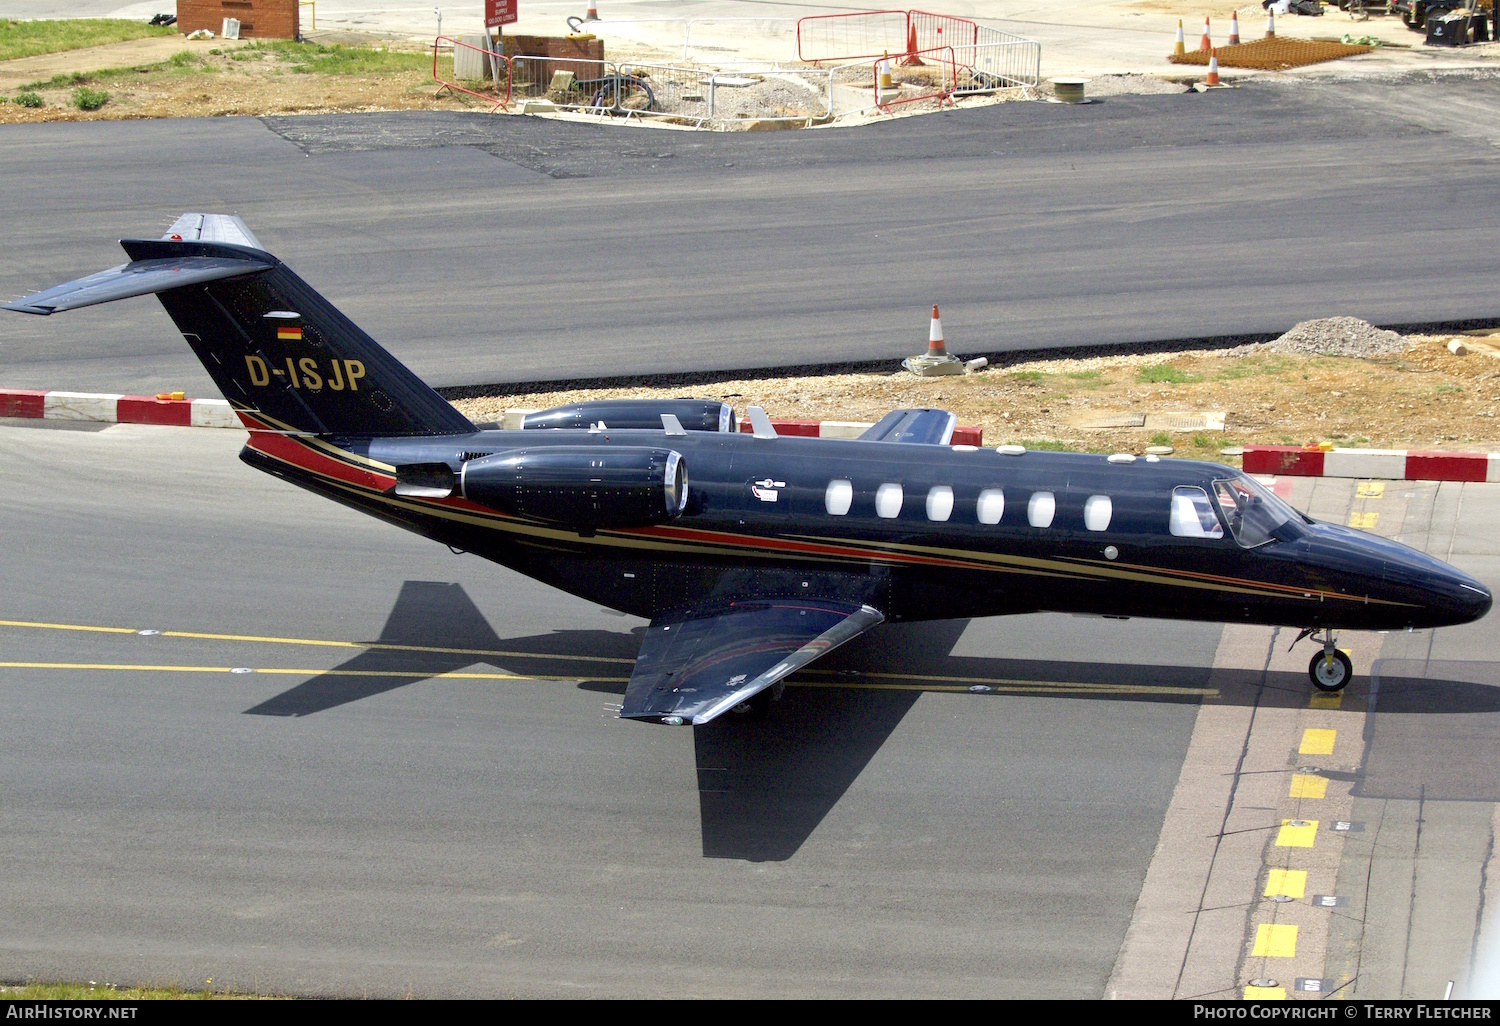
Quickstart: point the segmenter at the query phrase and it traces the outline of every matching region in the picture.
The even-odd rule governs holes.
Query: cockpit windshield
[[[1291,507],[1269,490],[1248,476],[1240,475],[1233,478],[1216,480],[1213,485],[1221,509],[1235,539],[1242,547],[1253,548],[1274,540],[1290,540],[1302,534],[1298,527],[1304,519]]]

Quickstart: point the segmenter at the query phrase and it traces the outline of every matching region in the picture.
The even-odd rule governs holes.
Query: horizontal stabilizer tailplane
[[[471,422],[273,256],[262,250],[242,221],[230,215],[184,214],[163,239],[121,240],[132,262],[7,303],[5,309],[43,315],[154,292],[222,393],[252,428],[346,437],[448,435],[470,434],[476,429]]]
[[[33,294],[4,305],[7,310],[45,315],[266,270],[274,266],[274,260],[262,260],[248,256],[178,256],[138,260]]]

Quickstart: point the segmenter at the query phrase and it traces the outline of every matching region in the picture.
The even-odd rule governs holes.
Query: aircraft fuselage
[[[485,431],[459,436],[337,440],[337,444],[254,431],[242,458],[307,488],[610,607],[647,617],[716,595],[866,602],[884,610],[891,621],[977,617],[1035,611],[1373,630],[1434,627],[1477,620],[1490,607],[1490,592],[1477,580],[1408,546],[1297,514],[1255,532],[1237,520],[1232,482],[1247,480],[1234,469],[1206,462],[785,437],[606,429],[602,431]],[[394,466],[444,462],[454,470],[489,453],[553,446],[647,446],[679,452],[687,468],[688,497],[680,517],[652,526],[580,532],[493,511],[460,497],[418,498],[394,494]],[[1279,500],[1248,496],[1261,513]]]

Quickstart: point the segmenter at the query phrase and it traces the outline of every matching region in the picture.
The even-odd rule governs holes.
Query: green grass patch
[[[1109,380],[1103,377],[1101,372],[1097,370],[1067,372],[1059,376],[1065,379],[1064,384],[1075,389],[1089,390],[1103,387],[1109,384]]]
[[[30,91],[22,91],[15,97],[14,102],[21,106],[29,108],[39,108],[43,106],[44,102],[41,96],[34,92]]]
[[[244,49],[274,55],[277,59],[291,63],[293,72],[332,74],[379,74],[431,69],[431,56],[427,52],[393,51],[386,48],[331,46],[282,40],[257,40]]]
[[[1150,442],[1151,445],[1160,446],[1172,445],[1172,440],[1169,434],[1165,432],[1158,432],[1151,437]]]
[[[1261,370],[1256,364],[1246,359],[1239,359],[1228,363],[1218,371],[1215,377],[1219,380],[1240,380],[1254,376]]]
[[[155,73],[194,73],[210,70],[205,59],[184,50],[165,61],[149,65],[107,68],[88,72],[59,73],[48,79],[26,84],[23,89],[56,89],[98,84],[136,78]]]
[[[1137,382],[1142,383],[1167,383],[1172,385],[1196,382],[1202,380],[1201,376],[1189,373],[1169,364],[1163,364],[1141,368],[1137,375]]]
[[[9,60],[149,37],[165,37],[177,35],[175,26],[151,26],[141,22],[119,19],[78,19],[23,21],[0,19],[0,60]]]
[[[1013,380],[1021,383],[1033,385],[1039,385],[1044,381],[1045,376],[1042,372],[1036,371],[1018,371],[1009,373],[1009,377]]]
[[[109,95],[108,91],[79,88],[73,92],[72,101],[74,106],[83,111],[94,111],[108,103]]]
[[[1029,450],[1042,451],[1053,451],[1064,452],[1073,450],[1073,445],[1064,441],[1053,439],[1023,439],[1018,443]]]
[[[1203,449],[1214,447],[1215,443],[1210,437],[1204,434],[1195,434],[1192,438],[1192,443],[1194,447]]]

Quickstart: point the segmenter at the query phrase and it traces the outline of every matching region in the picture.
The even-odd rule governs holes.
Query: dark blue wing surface
[[[622,703],[621,717],[643,719],[677,717],[694,724],[704,724],[744,702],[834,648],[883,621],[884,615],[870,606],[789,599],[745,601],[702,611],[687,610],[658,617],[650,625]]]
[[[956,416],[951,412],[932,408],[897,409],[885,415],[882,419],[859,436],[860,441],[899,442],[921,444],[949,444],[956,425]]]
[[[245,258],[212,256],[181,256],[159,259],[138,260],[33,294],[4,305],[4,309],[44,315],[266,270],[274,266],[272,259],[257,259],[247,254]]]

